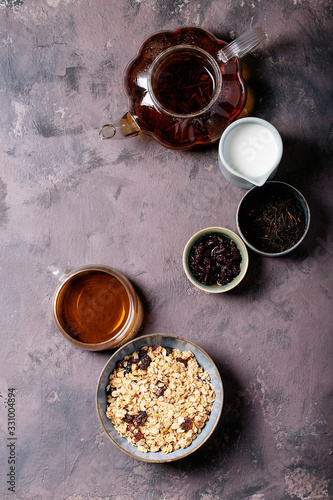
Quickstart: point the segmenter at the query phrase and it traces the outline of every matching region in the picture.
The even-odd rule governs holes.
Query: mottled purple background
[[[333,498],[332,469],[332,175],[331,171],[332,139],[332,3],[328,0],[200,0],[1,0],[0,5],[0,148],[1,322],[0,397],[1,454],[0,498],[36,500],[156,500],[296,500]],[[244,283],[233,292],[215,297],[196,290],[185,278],[180,257],[186,241],[196,230],[217,224],[235,230],[235,212],[243,191],[225,181],[217,165],[217,144],[202,151],[178,152],[165,149],[149,138],[143,136],[122,142],[99,141],[99,126],[125,111],[127,104],[122,85],[123,71],[142,43],[153,32],[192,25],[203,27],[228,42],[253,26],[263,26],[269,38],[260,50],[244,59],[244,74],[250,90],[246,113],[269,120],[281,133],[285,153],[276,179],[286,181],[301,190],[310,204],[312,220],[310,232],[298,252],[283,259],[264,259],[250,253],[250,267]],[[126,456],[113,446],[101,429],[94,406],[95,386],[109,353],[89,353],[70,346],[55,329],[50,309],[55,283],[45,270],[53,261],[68,270],[90,263],[107,264],[127,274],[139,291],[145,304],[144,334],[163,332],[185,337],[197,343],[212,356],[220,370],[225,386],[225,404],[220,424],[211,439],[195,454],[177,463],[149,465]],[[17,389],[17,458],[16,493],[7,491],[7,410],[5,400],[9,386]]]

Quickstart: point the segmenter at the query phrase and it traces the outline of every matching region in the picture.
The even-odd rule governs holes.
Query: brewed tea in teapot
[[[128,66],[125,72],[124,84],[126,93],[129,99],[129,110],[113,124],[104,125],[100,131],[100,138],[105,139],[119,139],[131,137],[142,133],[151,136],[164,146],[173,149],[186,150],[199,145],[207,145],[218,140],[226,126],[239,115],[243,109],[246,101],[246,86],[242,77],[240,57],[252,50],[266,37],[261,28],[256,28],[243,35],[230,44],[220,40],[210,33],[200,28],[181,28],[174,32],[167,31],[158,33],[147,39],[140,49],[137,56]]]

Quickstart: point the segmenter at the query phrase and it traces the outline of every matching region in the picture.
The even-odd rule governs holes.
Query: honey
[[[54,317],[58,327],[68,340],[82,348],[90,350],[101,350],[114,348],[119,346],[133,338],[140,328],[143,316],[142,305],[130,282],[120,273],[104,266],[82,268],[72,273],[60,284],[54,296],[53,305]]]
[[[66,333],[80,342],[91,343],[99,343],[104,342],[115,336],[125,325],[129,312],[129,299],[128,294],[123,284],[113,276],[101,271],[87,271],[81,274],[76,275],[68,281],[59,294],[57,304],[57,315],[60,322]]]

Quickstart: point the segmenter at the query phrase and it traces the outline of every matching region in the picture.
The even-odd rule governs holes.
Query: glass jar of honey
[[[48,271],[59,283],[53,297],[52,307],[54,320],[56,325],[65,338],[78,347],[92,351],[98,351],[117,348],[132,339],[138,332],[141,326],[143,318],[143,309],[141,301],[132,284],[123,274],[112,268],[105,266],[85,266],[67,274],[54,265],[50,265]]]

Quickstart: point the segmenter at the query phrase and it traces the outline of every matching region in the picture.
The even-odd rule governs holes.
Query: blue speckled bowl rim
[[[301,244],[305,237],[309,229],[310,223],[310,209],[308,204],[305,198],[301,192],[291,185],[287,183],[280,181],[268,181],[262,186],[255,186],[252,188],[244,195],[239,203],[236,214],[236,219],[237,229],[241,238],[247,246],[249,248],[258,254],[268,257],[279,257],[287,255],[293,251]],[[297,198],[301,204],[304,211],[305,219],[305,229],[302,236],[296,244],[282,252],[272,253],[266,252],[258,249],[248,241],[242,230],[240,226],[239,219],[239,213],[242,206],[246,199],[254,195],[256,191],[260,190],[264,190],[274,185],[276,186],[280,185],[284,189],[289,192]]]
[[[236,287],[243,279],[248,269],[249,259],[247,248],[242,239],[236,233],[229,229],[222,227],[213,226],[202,229],[193,235],[188,241],[183,252],[183,268],[188,279],[198,288],[209,293],[224,293]],[[241,269],[239,275],[234,278],[231,282],[223,286],[207,286],[198,281],[193,275],[189,268],[188,257],[191,249],[194,243],[203,236],[210,233],[215,233],[219,233],[233,240],[237,246],[242,256]]]
[[[105,365],[98,380],[96,392],[96,408],[98,417],[103,429],[109,438],[118,449],[133,458],[143,461],[153,463],[171,462],[186,457],[195,451],[207,441],[215,429],[221,416],[223,404],[224,394],[223,386],[220,374],[214,362],[204,350],[192,342],[183,338],[176,336],[164,334],[150,334],[134,339],[118,349],[110,358]],[[189,447],[177,450],[168,454],[161,452],[155,452],[145,453],[141,452],[124,438],[120,436],[109,419],[105,415],[107,403],[106,392],[109,376],[115,367],[117,361],[121,360],[125,356],[130,354],[144,346],[153,347],[157,347],[161,345],[167,347],[176,348],[182,351],[188,350],[193,352],[199,364],[210,376],[216,397],[210,417],[200,434],[194,440]]]

